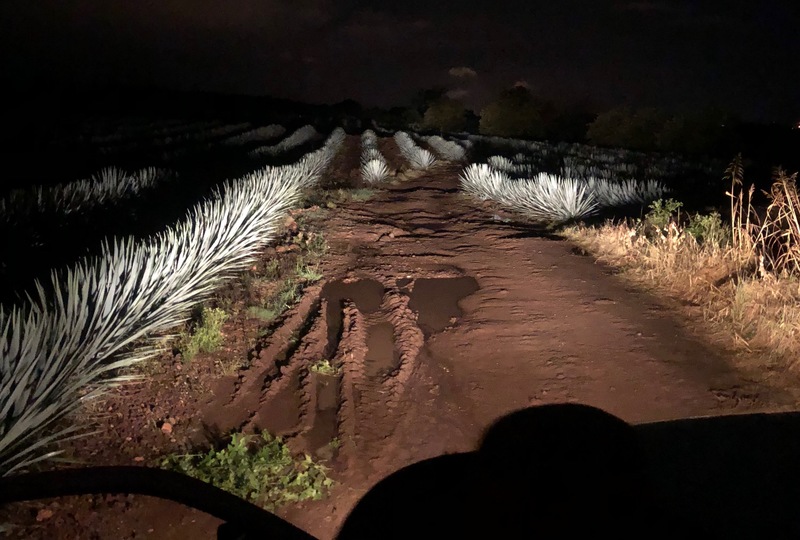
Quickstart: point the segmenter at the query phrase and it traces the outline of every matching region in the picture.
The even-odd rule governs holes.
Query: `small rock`
[[[168,422],[164,422],[161,427],[161,431],[166,434],[171,434],[173,428],[172,424]]]
[[[140,463],[144,461],[144,457],[141,456],[137,456],[133,458],[134,462]]]
[[[290,231],[295,232],[298,228],[298,226],[295,220],[292,216],[287,216],[284,222],[284,226]]]
[[[36,520],[37,522],[41,522],[49,519],[53,517],[53,511],[47,508],[43,508],[38,511],[38,512],[36,516]]]

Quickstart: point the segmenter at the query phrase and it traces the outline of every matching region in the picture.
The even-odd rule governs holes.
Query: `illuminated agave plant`
[[[667,191],[663,184],[655,180],[650,180],[643,182],[632,180],[627,180],[620,182],[615,182],[604,179],[590,178],[588,182],[589,187],[594,192],[600,207],[612,207],[646,203],[661,198]]]
[[[126,198],[133,197],[146,190],[153,188],[174,175],[168,171],[151,167],[130,173],[116,167],[108,167],[103,169],[89,179],[79,180],[53,186],[38,186],[27,189],[14,190],[5,198],[0,200],[0,218],[7,222],[14,222],[29,217],[33,214],[48,212],[62,214],[68,214],[80,212],[102,204],[115,204]]]
[[[248,153],[252,157],[257,157],[266,155],[275,156],[302,145],[320,136],[316,129],[310,125],[306,125],[298,129],[275,145],[258,148]]]
[[[497,170],[507,172],[514,171],[515,165],[513,161],[503,156],[492,156],[487,159],[489,166]]]
[[[362,165],[370,161],[374,160],[378,160],[385,161],[383,156],[377,148],[365,148],[362,152],[361,157],[361,161]]]
[[[62,422],[86,400],[96,397],[111,385],[125,379],[116,372],[155,354],[155,333],[167,331],[184,322],[191,308],[208,295],[234,272],[246,268],[274,234],[278,219],[294,204],[302,188],[316,182],[344,139],[344,132],[336,130],[323,148],[305,157],[296,165],[263,169],[240,180],[228,181],[208,199],[196,205],[182,222],[143,242],[130,238],[104,243],[99,256],[83,259],[67,270],[51,273],[50,293],[38,282],[37,291],[28,304],[0,310],[0,476],[17,472],[54,455],[53,444],[79,435],[82,427]]]
[[[377,147],[378,139],[374,131],[368,129],[364,131],[361,137],[362,144],[361,165],[361,175],[365,182],[369,184],[376,184],[385,181],[390,174],[389,168],[384,157]]]
[[[460,177],[463,190],[484,200],[489,199],[538,221],[562,222],[591,215],[597,211],[596,199],[586,183],[575,179],[567,179],[552,175],[541,174],[532,179],[515,180],[510,178],[507,174],[483,164],[467,167]]]
[[[438,135],[434,135],[426,138],[425,140],[439,155],[442,159],[450,161],[463,161],[466,157],[466,152],[463,147],[454,142],[446,140]]]
[[[414,147],[405,155],[413,169],[424,170],[429,168],[434,164],[436,160],[432,153],[425,149],[418,147]]]
[[[505,184],[500,202],[533,219],[554,222],[562,222],[587,217],[597,212],[598,204],[593,192],[585,182],[578,179],[566,178],[543,173],[532,179],[513,180]]]
[[[432,153],[417,146],[408,134],[404,132],[397,132],[394,137],[399,148],[404,157],[408,160],[412,168],[422,170],[428,169],[436,160]]]
[[[362,147],[365,149],[373,148],[377,148],[377,144],[378,140],[377,136],[373,130],[367,128],[362,134]]]
[[[238,146],[254,142],[263,142],[278,138],[284,135],[286,130],[283,126],[275,124],[259,127],[225,139],[222,143],[227,146]]]
[[[385,181],[389,174],[389,169],[385,162],[381,159],[373,159],[361,165],[361,173],[364,180],[371,185]]]
[[[461,187],[465,192],[482,200],[499,200],[502,192],[502,185],[510,180],[506,174],[493,168],[486,164],[473,164],[464,169],[459,178]]]

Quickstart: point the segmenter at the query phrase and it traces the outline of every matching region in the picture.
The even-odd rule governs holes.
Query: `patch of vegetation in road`
[[[211,449],[203,454],[169,455],[161,461],[162,468],[179,472],[208,483],[271,511],[284,505],[307,500],[318,500],[327,495],[334,482],[328,477],[327,468],[316,462],[309,456],[293,456],[282,440],[264,431],[258,436],[249,436],[239,433],[234,433],[228,445],[220,449]]]

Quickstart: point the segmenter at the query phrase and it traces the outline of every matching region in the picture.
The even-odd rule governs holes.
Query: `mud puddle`
[[[335,352],[341,337],[343,318],[343,301],[348,300],[354,302],[358,310],[364,314],[374,313],[380,309],[385,290],[382,284],[375,280],[363,279],[352,282],[346,282],[339,280],[328,283],[322,288],[321,296],[327,303],[326,321],[328,332],[328,341],[325,356],[332,357]]]
[[[443,330],[452,323],[453,319],[461,316],[462,312],[458,305],[459,301],[479,289],[477,282],[474,278],[468,276],[455,278],[420,278],[415,281],[410,296],[409,307],[418,314],[417,324],[426,337]]]
[[[369,328],[367,336],[367,350],[365,358],[365,372],[368,377],[377,378],[386,376],[396,370],[400,362],[400,356],[395,347],[394,329],[392,324],[388,322],[384,322],[373,325]]]
[[[338,422],[337,417],[339,404],[338,377],[319,375],[316,378],[316,409],[314,413],[314,422],[312,428],[306,435],[309,447],[318,457],[325,459],[332,459],[338,446],[336,443],[338,430]]]

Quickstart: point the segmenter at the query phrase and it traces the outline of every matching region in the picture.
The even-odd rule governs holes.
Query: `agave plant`
[[[506,157],[497,155],[498,156],[492,156],[487,159],[489,166],[495,169],[506,172],[513,171],[515,166],[514,162]]]
[[[534,220],[553,222],[562,222],[592,215],[597,209],[596,199],[586,183],[575,179],[567,179],[552,175],[541,174],[532,179],[516,180],[512,179],[506,174],[487,165],[473,165],[464,170],[461,176],[462,189],[482,199],[491,199]]]
[[[646,203],[661,198],[667,191],[663,184],[655,180],[641,182],[634,180],[626,180],[619,182],[613,182],[606,179],[600,179],[590,178],[588,184],[595,194],[599,205],[603,207],[612,207]]]
[[[222,143],[227,146],[240,146],[248,143],[269,141],[285,135],[286,130],[283,126],[275,124],[266,126],[258,127],[237,135],[226,138]]]
[[[374,184],[382,182],[389,176],[389,170],[385,162],[380,159],[373,159],[361,165],[361,174],[364,181],[370,184]]]
[[[196,205],[182,222],[143,242],[128,238],[102,244],[100,255],[84,259],[65,271],[52,273],[48,289],[37,282],[37,291],[28,304],[0,310],[0,475],[11,474],[56,454],[52,444],[77,435],[81,428],[63,421],[86,401],[123,379],[116,371],[153,355],[154,334],[169,330],[184,321],[193,305],[202,300],[234,272],[246,267],[272,237],[278,219],[296,200],[302,187],[317,181],[322,167],[329,163],[345,136],[336,130],[322,149],[307,156],[296,165],[264,169],[239,180],[227,182],[208,199]]]
[[[427,150],[420,148],[406,132],[397,132],[395,135],[395,140],[402,154],[409,162],[412,168],[420,170],[427,170],[436,160],[432,153]]]
[[[436,159],[430,151],[419,147],[415,147],[406,154],[406,156],[413,169],[425,170],[431,167],[435,163]]]
[[[0,200],[0,218],[9,223],[21,221],[42,213],[70,214],[80,212],[102,204],[115,204],[126,198],[133,197],[146,190],[150,189],[175,176],[168,171],[151,167],[130,173],[116,167],[106,167],[90,178],[51,186],[37,186],[32,188],[14,190],[5,198]]]
[[[553,175],[541,173],[534,179],[512,181],[504,186],[502,202],[507,205],[533,219],[552,222],[563,222],[574,219],[584,218],[596,213],[598,207],[596,198],[587,184],[579,179],[565,178]]]
[[[367,129],[362,134],[362,148],[376,148],[378,140],[377,136],[373,130]]]
[[[454,142],[446,140],[439,136],[426,137],[425,141],[439,154],[442,159],[450,161],[461,161],[465,159],[466,155],[465,149],[461,146]]]
[[[365,147],[361,155],[361,161],[362,165],[370,161],[375,160],[385,161],[384,157],[378,149],[373,147]]]
[[[257,157],[266,155],[273,156],[281,154],[306,143],[320,136],[316,129],[310,125],[306,125],[298,129],[275,145],[262,147],[253,150],[248,154],[252,157]]]
[[[485,164],[472,164],[465,169],[459,177],[461,186],[464,191],[482,200],[499,200],[503,189],[504,184],[510,181],[509,177],[505,173],[496,170]]]

